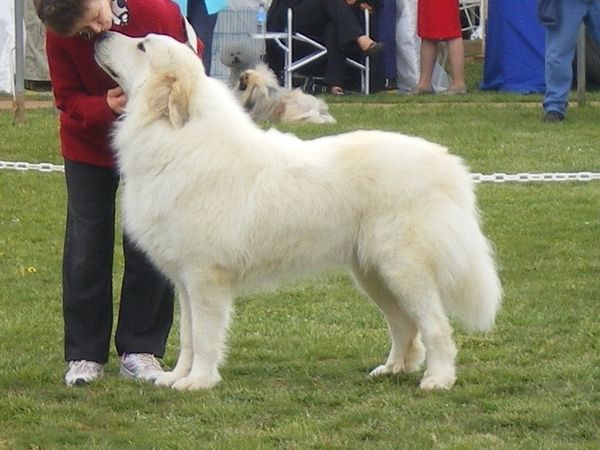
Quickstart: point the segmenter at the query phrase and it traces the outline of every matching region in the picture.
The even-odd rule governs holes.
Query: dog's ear
[[[176,75],[170,74],[158,76],[149,88],[148,96],[150,109],[155,113],[155,117],[167,117],[175,128],[181,128],[188,122],[190,113],[189,112],[190,90]]]
[[[190,113],[189,108],[189,103],[190,99],[189,94],[189,90],[184,87],[182,83],[177,80],[172,84],[172,87],[168,102],[169,119],[175,128],[182,128],[189,120]]]

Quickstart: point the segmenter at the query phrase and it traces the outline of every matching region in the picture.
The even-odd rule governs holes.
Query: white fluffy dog
[[[307,122],[321,124],[337,122],[329,113],[327,104],[323,100],[305,93],[300,89],[286,89],[280,86],[274,73],[265,64],[259,64],[255,68],[242,71],[234,90],[241,104],[255,121],[267,121],[287,123],[292,122]]]
[[[457,353],[448,316],[456,317],[472,328],[485,331],[492,327],[502,294],[490,246],[480,228],[472,180],[461,160],[440,146],[415,137],[380,131],[360,131],[306,141],[274,130],[264,131],[251,122],[225,84],[205,76],[200,59],[186,46],[166,36],[153,35],[135,39],[108,32],[96,42],[96,60],[124,89],[129,98],[124,116],[117,123],[113,141],[124,182],[122,203],[126,230],[176,286],[180,303],[180,356],[174,369],[157,378],[156,384],[182,390],[211,388],[221,380],[218,368],[223,360],[234,297],[243,291],[330,267],[349,266],[358,283],[383,312],[393,341],[387,361],[370,372],[374,376],[417,370],[426,358],[426,369],[420,385],[423,389],[449,389],[455,381],[455,357]]]
[[[260,53],[255,46],[249,44],[243,41],[226,44],[220,49],[220,59],[221,63],[230,69],[229,84],[232,88],[236,85],[242,72],[245,70],[250,69],[261,63]]]

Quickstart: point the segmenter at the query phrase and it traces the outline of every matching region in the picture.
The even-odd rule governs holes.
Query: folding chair
[[[459,9],[463,13],[466,20],[466,25],[462,29],[463,33],[465,31],[472,33],[476,31],[480,26],[481,22],[481,18],[482,0],[460,0],[460,5]]]
[[[292,87],[292,80],[293,74],[301,68],[327,55],[327,50],[325,46],[319,42],[303,34],[293,30],[293,12],[291,8],[287,10],[287,27],[285,32],[268,32],[261,34],[252,34],[254,38],[272,39],[284,51],[284,86],[290,90]],[[361,75],[361,91],[367,96],[370,92],[370,58],[366,55],[362,61],[347,57],[346,61],[350,66],[359,70]],[[294,59],[293,44],[294,40],[300,42],[307,44],[312,47],[313,51],[307,55],[296,60]],[[364,9],[365,35],[370,35],[370,27],[369,22],[370,16],[369,11]]]

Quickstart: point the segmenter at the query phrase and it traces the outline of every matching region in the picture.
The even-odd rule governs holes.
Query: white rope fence
[[[472,173],[471,175],[474,183],[489,182],[499,183],[512,182],[553,182],[576,181],[585,181],[600,180],[600,173],[588,172],[560,173],[520,173],[514,174],[498,173],[488,174]]]
[[[38,163],[16,162],[12,162],[0,161],[0,170],[4,169],[22,171],[28,171],[30,170],[44,172],[64,172],[64,165],[57,165],[50,163]]]
[[[600,180],[600,172],[576,172],[568,173],[554,172],[548,173],[518,173],[514,174],[500,173],[487,174],[475,173],[471,174],[474,183],[489,182],[499,183],[512,182],[561,182],[572,181],[585,182],[595,180]],[[64,172],[64,166],[50,163],[37,163],[0,161],[0,169],[23,171],[56,172]]]

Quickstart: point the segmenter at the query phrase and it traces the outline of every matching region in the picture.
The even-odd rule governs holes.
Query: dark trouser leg
[[[151,264],[145,255],[125,235],[123,244],[125,264],[118,323],[115,339],[118,354],[129,353],[151,353],[161,358],[164,354],[166,342],[173,318],[173,288],[166,278]]]
[[[323,30],[324,43],[328,50],[327,55],[327,60],[325,76],[325,81],[328,86],[339,86],[343,88],[346,71],[346,53],[339,47],[337,39],[337,32],[335,24],[331,23]]]
[[[397,52],[396,35],[397,9],[396,0],[384,1],[381,9],[378,15],[379,27],[379,39],[385,44],[384,51],[384,61],[385,77],[389,79],[395,79],[397,75],[397,71],[396,50]]]
[[[214,31],[219,13],[209,15],[204,1],[190,1],[188,5],[188,19],[195,31],[198,38],[204,43],[204,51],[202,59],[205,69],[206,74],[210,75],[212,56],[212,43]]]
[[[103,363],[107,362],[112,326],[112,271],[114,240],[115,194],[118,184],[118,177],[111,169],[65,161],[65,171],[67,190],[67,213],[63,260],[63,306],[65,341],[65,357],[66,361],[84,359]]]

